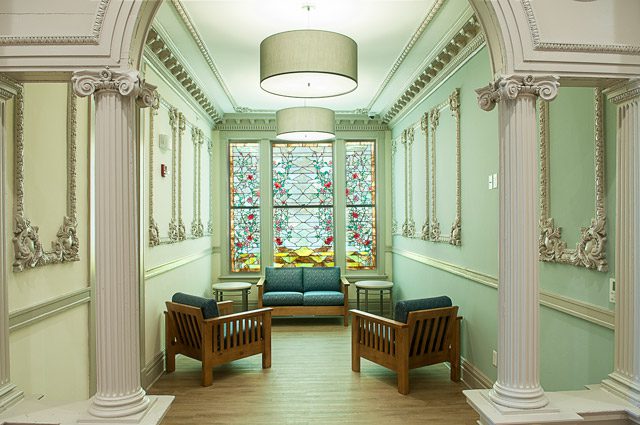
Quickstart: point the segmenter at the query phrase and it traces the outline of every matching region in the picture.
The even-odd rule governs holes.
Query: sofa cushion
[[[282,268],[266,267],[265,272],[265,282],[264,291],[267,292],[277,291],[296,292],[303,292],[303,271],[299,268]]]
[[[191,306],[200,308],[202,311],[204,319],[208,319],[218,317],[219,313],[216,300],[210,299],[197,296],[186,294],[178,292],[174,294],[172,298],[172,302]]]
[[[313,291],[340,291],[341,287],[340,282],[340,267],[314,267],[312,268],[305,268],[302,270],[303,274],[303,282],[304,292]]]
[[[342,292],[332,291],[308,291],[304,293],[304,297],[303,301],[305,306],[340,306],[344,304],[344,295]]]
[[[425,310],[438,308],[451,307],[452,303],[451,299],[447,296],[441,296],[437,297],[400,301],[396,303],[394,319],[397,321],[407,323],[409,312],[421,310]]]
[[[303,305],[303,296],[302,292],[296,292],[281,291],[277,292],[268,292],[263,294],[263,306],[299,306]]]

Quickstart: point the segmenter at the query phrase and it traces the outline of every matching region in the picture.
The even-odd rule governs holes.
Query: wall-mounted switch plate
[[[497,367],[497,351],[495,350],[493,350],[492,355],[492,365],[495,367]]]
[[[489,175],[488,178],[488,188],[489,190],[493,189],[493,180],[492,175]]]
[[[492,175],[492,179],[493,189],[496,189],[498,186],[497,173],[495,173]]]
[[[616,282],[614,278],[610,278],[609,281],[609,302],[614,303],[616,302]]]

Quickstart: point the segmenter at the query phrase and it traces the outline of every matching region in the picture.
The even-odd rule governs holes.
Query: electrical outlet
[[[609,281],[609,302],[614,303],[616,302],[616,282],[614,278],[610,278]]]
[[[488,188],[489,190],[493,189],[493,180],[492,175],[489,175],[488,178]]]
[[[496,189],[498,186],[497,172],[492,175],[492,179],[493,189]]]
[[[493,350],[492,355],[492,365],[495,367],[497,367],[497,351],[495,350]]]

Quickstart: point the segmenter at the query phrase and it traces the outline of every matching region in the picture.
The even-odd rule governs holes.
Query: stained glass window
[[[312,267],[331,266],[335,265],[334,250],[334,231],[333,208],[334,193],[332,143],[297,143],[293,144],[273,143],[272,147],[273,175],[273,222],[274,266],[279,267]]]
[[[373,141],[347,141],[346,146],[346,186],[345,190],[346,204],[346,265],[348,270],[368,270],[376,268],[376,244],[375,165],[375,146]]]
[[[229,146],[229,161],[230,183],[229,191],[230,201],[230,238],[231,272],[260,272],[260,198],[259,151],[259,143],[231,142]]]

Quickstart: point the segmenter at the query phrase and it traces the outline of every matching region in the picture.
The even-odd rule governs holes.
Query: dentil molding
[[[24,204],[25,191],[24,182],[24,90],[20,84],[15,100],[15,202],[15,223],[13,240],[14,252],[13,272],[20,272],[26,269],[52,264],[79,261],[79,243],[77,235],[76,163],[77,109],[77,99],[70,84],[68,88],[67,110],[67,212],[57,233],[55,241],[51,242],[51,251],[45,250],[38,234],[39,228],[30,221],[25,213]]]
[[[253,116],[250,114],[239,114],[236,116],[225,116],[224,120],[216,126],[216,130],[225,131],[267,131],[276,133],[276,125],[275,114],[256,114]],[[390,128],[386,124],[377,119],[370,119],[367,117],[348,115],[344,116],[336,115],[336,131],[386,131]]]
[[[549,147],[551,135],[549,129],[549,104],[545,101],[540,102],[539,109],[540,177],[540,222],[539,257],[541,261],[568,264],[606,272],[608,268],[606,253],[606,242],[607,238],[605,200],[605,146],[603,126],[603,98],[602,91],[596,87],[594,92],[595,186],[595,217],[591,221],[590,226],[581,228],[580,236],[575,249],[568,249],[565,241],[561,240],[561,228],[554,226],[554,220],[550,215],[550,186]]]

